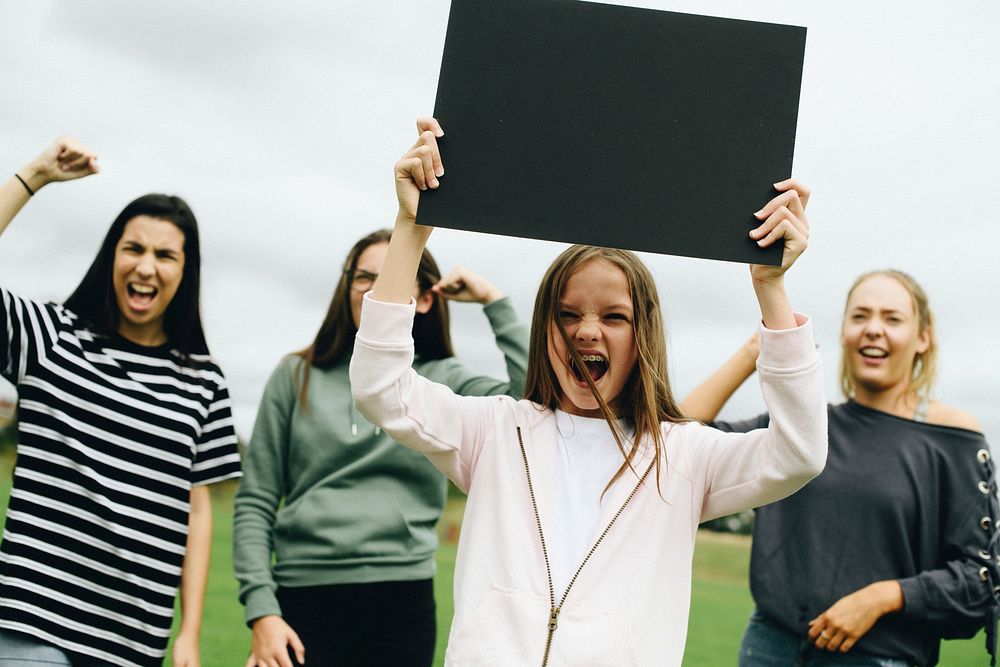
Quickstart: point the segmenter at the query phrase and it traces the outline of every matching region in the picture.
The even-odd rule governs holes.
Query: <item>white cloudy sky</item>
[[[0,282],[17,293],[39,299],[65,299],[88,265],[107,226],[126,202],[150,190],[180,194],[191,203],[203,227],[204,311],[209,342],[229,377],[240,433],[248,437],[264,380],[283,353],[307,345],[322,318],[343,257],[356,238],[394,219],[391,165],[411,140],[413,118],[432,111],[449,4],[446,0],[230,2],[137,3],[128,0],[80,2],[0,2],[0,157],[12,173],[61,132],[76,135],[100,154],[101,176],[47,189],[28,205],[0,242]],[[1000,4],[992,0],[805,3],[791,0],[696,2],[646,0],[637,6],[808,26],[794,173],[813,187],[811,249],[788,277],[795,307],[814,316],[827,371],[828,396],[836,398],[837,332],[844,295],[855,274],[889,265],[909,271],[925,284],[940,322],[941,370],[936,396],[976,414],[993,443],[1000,442],[1000,298],[998,211],[1000,207]],[[647,255],[666,302],[674,387],[682,396],[749,335],[758,317],[743,265]],[[539,277],[560,244],[439,230],[430,244],[443,266],[465,263],[495,280],[527,318]],[[477,307],[458,305],[454,325],[459,353],[469,363],[500,374],[503,368]],[[723,414],[748,417],[763,407],[752,385],[740,392]]]

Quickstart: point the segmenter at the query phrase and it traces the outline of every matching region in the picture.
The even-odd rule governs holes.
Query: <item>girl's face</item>
[[[879,393],[896,388],[905,389],[910,381],[916,355],[927,350],[930,341],[929,332],[920,332],[918,319],[910,293],[894,277],[875,275],[866,279],[855,288],[848,301],[841,332],[843,352],[858,392]]]
[[[586,263],[569,278],[558,305],[558,314],[573,345],[584,361],[585,368],[576,368],[554,321],[549,326],[547,351],[549,362],[558,380],[561,391],[559,407],[568,413],[589,417],[602,417],[598,402],[583,379],[583,373],[589,373],[601,396],[608,405],[617,410],[619,406],[618,400],[629,380],[637,361],[637,352],[633,327],[633,305],[627,278],[621,269],[604,259],[595,259]]]
[[[350,305],[353,322],[356,330],[360,325],[363,297],[365,293],[371,290],[375,280],[382,270],[389,243],[381,242],[369,246],[359,255],[353,276],[350,277]],[[417,312],[422,313],[428,312],[433,304],[434,295],[430,291],[419,293],[419,286],[415,283],[413,296],[417,302]]]
[[[127,222],[115,250],[112,279],[119,312],[119,334],[132,341],[144,345],[157,345],[167,342],[164,327],[165,314],[181,283],[185,260],[184,247],[185,235],[174,223],[141,214]]]

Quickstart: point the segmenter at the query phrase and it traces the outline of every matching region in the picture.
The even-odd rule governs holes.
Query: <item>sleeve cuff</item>
[[[412,346],[412,327],[417,303],[413,299],[407,304],[389,303],[372,299],[369,292],[363,296],[361,321],[357,335],[358,339],[373,347],[401,347]]]
[[[903,608],[900,613],[903,618],[911,620],[919,620],[925,616],[925,611],[921,591],[921,587],[918,578],[913,577],[898,580],[902,590],[904,599]]]
[[[273,615],[281,616],[281,609],[273,590],[265,586],[262,586],[248,593],[246,598],[245,607],[245,621],[248,627],[252,627],[252,625],[255,620],[264,616]]]
[[[791,329],[775,330],[768,329],[761,324],[760,328],[761,340],[761,349],[757,364],[759,368],[775,371],[797,371],[817,363],[819,358],[811,319],[804,315],[795,312],[797,327]]]

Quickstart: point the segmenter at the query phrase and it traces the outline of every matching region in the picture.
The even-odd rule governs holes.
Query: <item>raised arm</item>
[[[421,254],[432,231],[431,227],[417,225],[415,221],[421,190],[434,189],[439,186],[438,177],[443,175],[444,171],[436,138],[443,136],[443,130],[434,118],[421,118],[416,122],[420,135],[417,141],[394,166],[395,184],[399,208],[383,269],[373,287],[371,298],[384,302],[405,304],[410,302]]]
[[[713,421],[732,394],[755,372],[761,336],[757,332],[729,359],[710,376],[687,395],[681,403],[681,411],[686,417],[703,422]]]
[[[780,499],[795,491],[822,471],[827,450],[826,407],[822,389],[822,368],[812,340],[811,326],[807,318],[793,313],[784,289],[784,274],[807,247],[808,223],[805,216],[805,205],[810,191],[799,183],[789,180],[774,185],[781,193],[755,214],[763,223],[749,234],[763,247],[784,239],[784,250],[780,267],[753,265],[750,269],[762,317],[759,368],[762,392],[770,417],[767,428],[747,433],[719,433],[705,428],[710,446],[690,449],[699,469],[704,470],[705,494],[701,520],[706,520]],[[733,364],[735,371],[727,377],[719,378],[720,394],[729,393],[739,384],[740,376],[749,373],[749,362],[736,360]],[[721,404],[727,396],[714,396],[712,401]]]
[[[508,298],[487,279],[465,267],[457,266],[433,287],[434,291],[442,297],[450,300],[482,304],[494,334],[497,346],[504,356],[509,382],[476,373],[453,360],[454,375],[445,382],[458,394],[466,396],[480,396],[506,394],[515,398],[522,398],[525,382],[529,341],[528,326],[518,318]]]
[[[762,316],[762,323],[767,329],[778,330],[795,328],[797,323],[784,289],[784,274],[804,251],[808,243],[809,226],[805,211],[811,191],[793,178],[773,185],[779,193],[754,215],[762,223],[750,232],[750,236],[763,248],[783,240],[784,248],[781,265],[777,267],[761,265],[750,266],[752,280]],[[755,370],[759,348],[759,333],[749,341],[711,376],[684,398],[681,408],[685,416],[704,422],[713,420],[729,398]]]
[[[784,274],[804,251],[808,243],[809,226],[805,211],[810,194],[809,189],[792,178],[773,185],[779,193],[754,215],[762,223],[750,233],[750,237],[756,241],[760,247],[768,247],[779,241],[785,240],[781,266],[755,265],[750,266],[753,285],[758,301],[764,327],[773,330],[791,329],[797,327],[797,322],[784,289]]]
[[[32,196],[49,183],[70,180],[87,176],[98,172],[97,157],[77,140],[70,137],[65,136],[57,139],[51,144],[36,158],[21,168],[0,186],[0,235],[4,231],[28,200]]]
[[[490,418],[485,415],[501,400],[457,395],[451,387],[419,377],[412,369],[414,347],[411,333],[414,314],[413,291],[419,259],[431,228],[415,225],[415,219],[420,191],[438,186],[437,176],[444,172],[435,140],[443,133],[435,120],[418,120],[419,139],[394,167],[399,211],[384,265],[372,291],[365,295],[361,320],[350,365],[350,381],[353,397],[360,412],[401,444],[424,453],[434,465],[464,491],[468,490],[482,443],[483,424]]]

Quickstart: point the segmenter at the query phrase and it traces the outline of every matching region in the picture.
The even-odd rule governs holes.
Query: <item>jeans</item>
[[[755,610],[751,616],[740,646],[739,667],[909,667],[908,663],[901,659],[881,657],[854,649],[846,653],[832,652],[816,648],[807,636],[800,636],[782,629]]]
[[[71,667],[72,663],[67,655],[61,650],[54,646],[41,641],[30,635],[0,629],[0,667],[35,667],[50,666]]]

